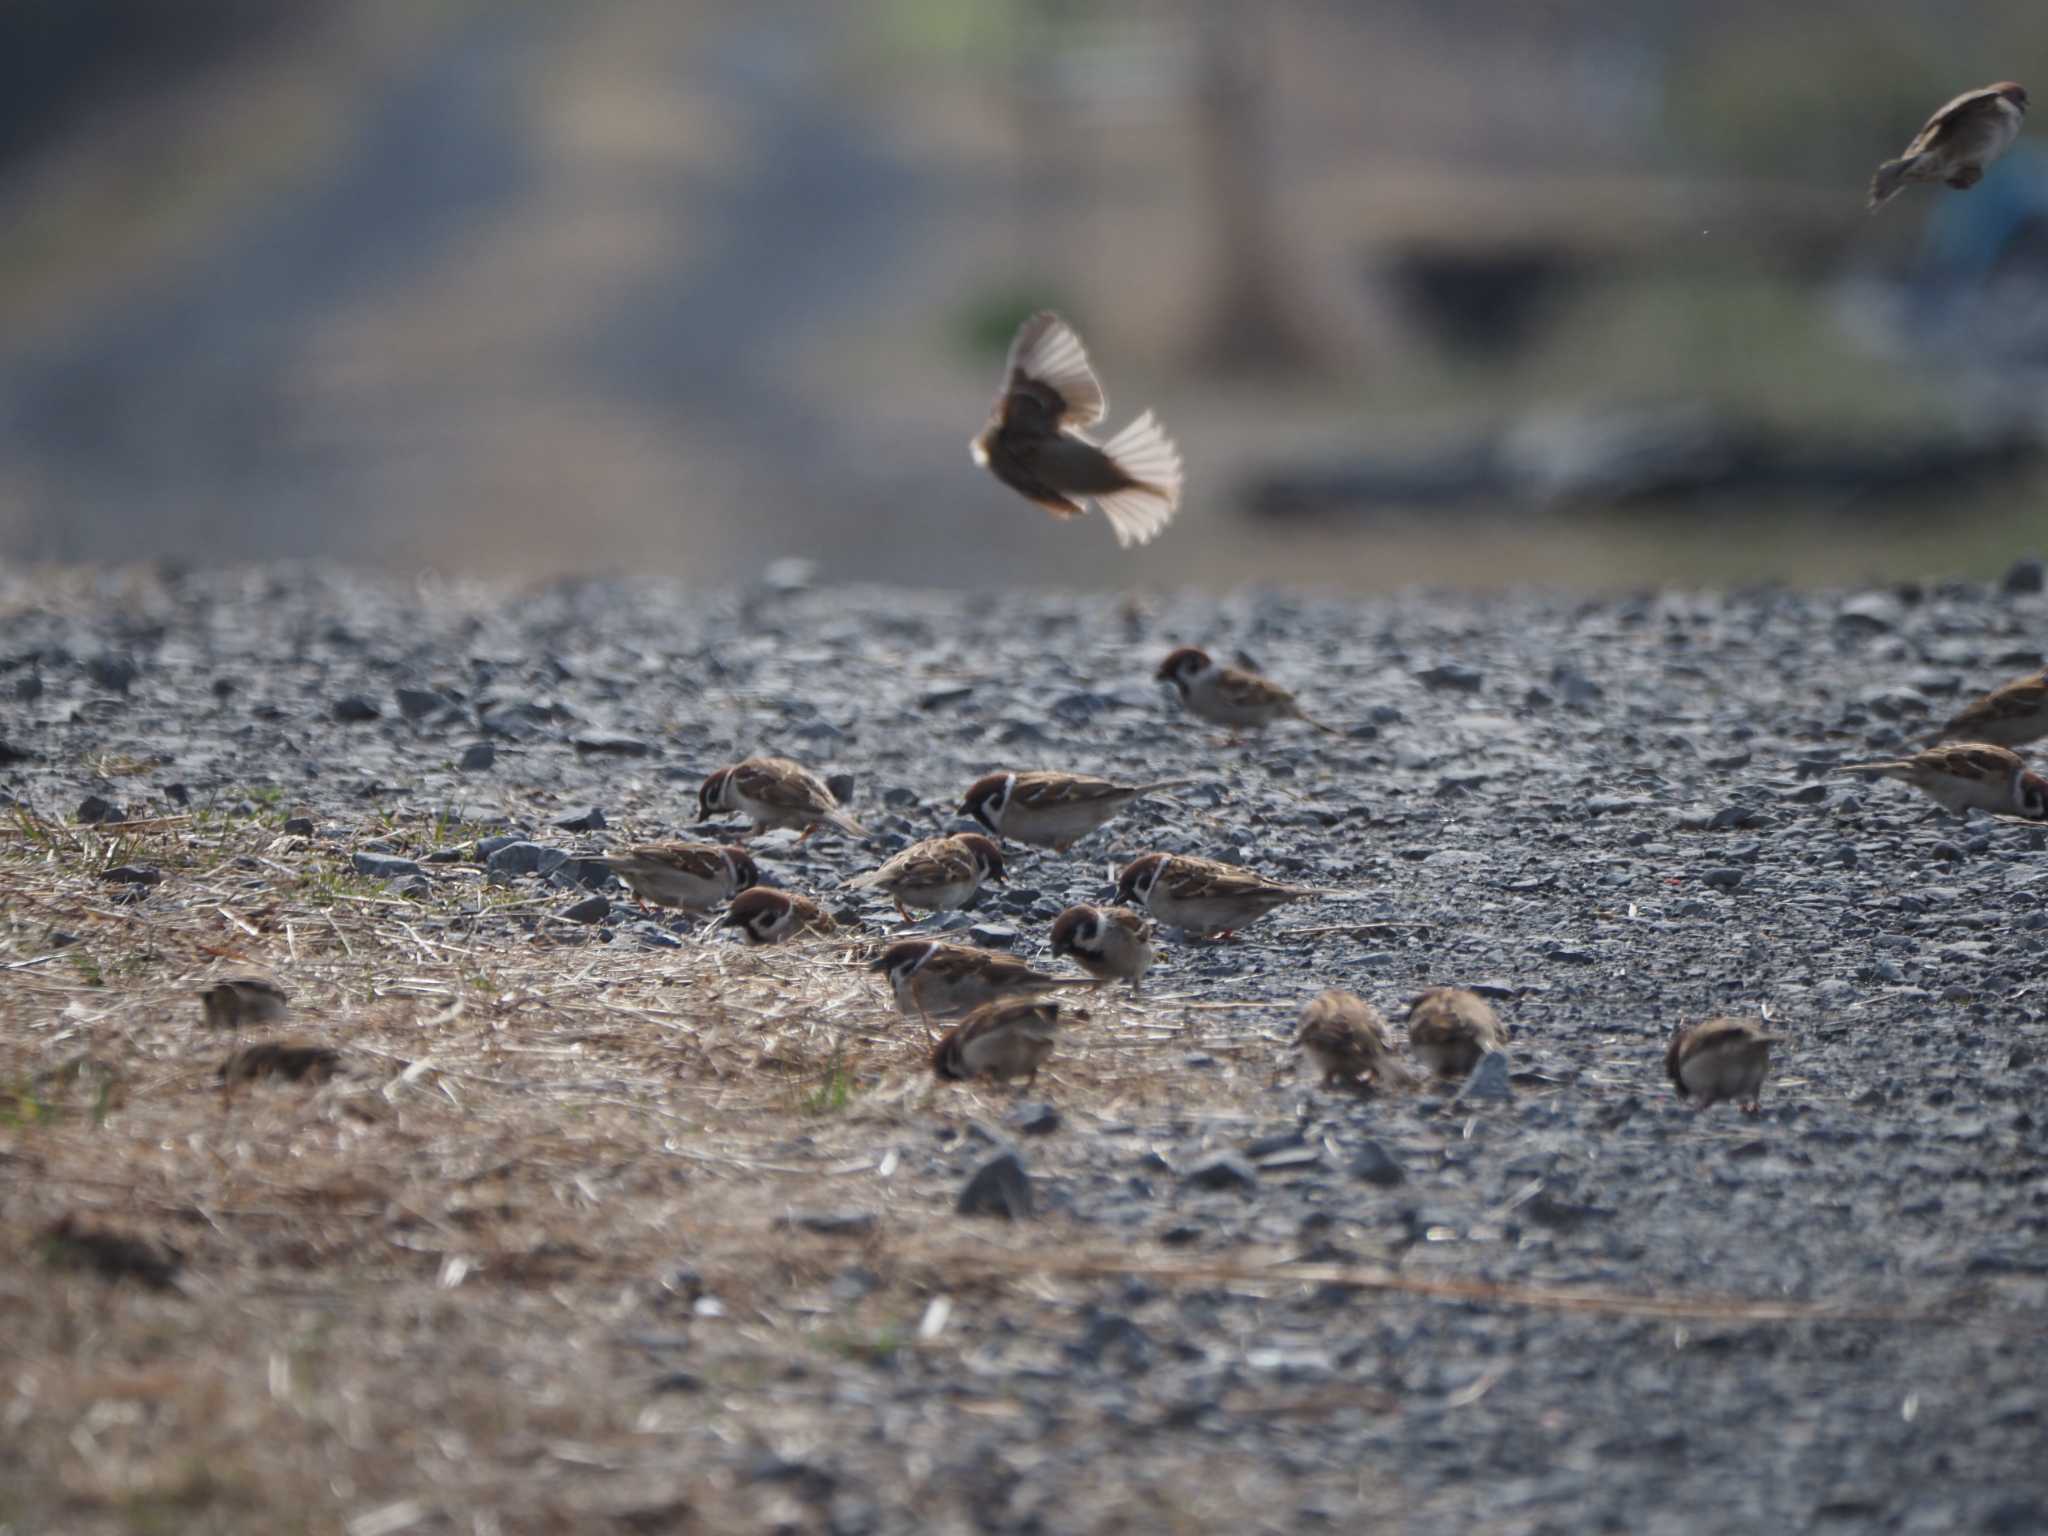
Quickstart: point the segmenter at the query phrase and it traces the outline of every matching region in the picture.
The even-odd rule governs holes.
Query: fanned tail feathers
[[[1879,166],[1870,184],[1868,208],[1874,211],[1903,188],[1907,174],[1918,160],[1916,155],[1885,162]]]
[[[1148,409],[1104,445],[1102,451],[1137,485],[1095,498],[1121,546],[1147,543],[1165,528],[1177,510],[1183,483],[1183,466],[1178,448]]]

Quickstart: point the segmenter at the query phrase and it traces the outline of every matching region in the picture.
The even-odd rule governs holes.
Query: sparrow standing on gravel
[[[1117,902],[1140,905],[1161,923],[1191,934],[1224,938],[1286,903],[1331,895],[1336,893],[1273,881],[1249,869],[1203,858],[1154,852],[1135,858],[1120,871],[1116,894]]]
[[[1955,714],[1932,739],[1935,743],[1947,741],[1982,742],[2010,748],[2026,744],[2048,734],[2048,668],[2011,680],[1974,701]]]
[[[2023,758],[2006,747],[1982,743],[1954,743],[1938,746],[1901,759],[1841,765],[1840,772],[1898,780],[1920,790],[1944,809],[1962,816],[1974,809],[2032,820],[2048,820],[2048,781],[2027,768]]]
[[[2028,105],[2027,91],[2018,83],[2007,81],[1962,94],[1939,109],[1921,129],[1900,158],[1880,164],[1869,187],[1869,207],[1874,211],[1911,182],[1943,182],[1958,190],[1966,190],[1981,180],[1984,170],[2010,147],[2019,133]]]
[[[1168,654],[1155,675],[1157,680],[1174,685],[1186,710],[1209,722],[1230,728],[1233,734],[1249,729],[1261,729],[1281,719],[1295,719],[1333,736],[1342,733],[1304,714],[1292,692],[1247,669],[1216,663],[1203,649],[1183,646]]]
[[[802,933],[831,934],[837,928],[832,918],[811,899],[792,892],[756,885],[737,894],[717,926],[739,928],[749,946],[779,944]]]
[[[1061,978],[1042,973],[1012,956],[970,946],[914,939],[891,943],[869,968],[887,977],[900,1013],[930,1016],[963,1013],[1000,998],[1041,993],[1051,989],[1094,984],[1085,978]]]
[[[1723,1100],[1737,1102],[1746,1114],[1760,1114],[1760,1089],[1768,1070],[1769,1047],[1779,1038],[1766,1033],[1761,1020],[1719,1017],[1681,1028],[1673,1036],[1666,1053],[1666,1069],[1680,1097],[1695,1097],[1701,1110]]]
[[[204,990],[201,995],[206,1024],[219,1029],[266,1025],[282,1021],[288,1010],[288,994],[274,982],[258,976],[239,976],[225,979]]]
[[[1061,1012],[1059,1004],[1041,999],[1020,998],[995,1001],[978,1007],[939,1040],[930,1059],[935,1076],[956,1081],[985,1075],[1003,1081],[1021,1076],[1027,1089],[1053,1050]],[[1073,1010],[1069,1017],[1085,1021],[1087,1013]]]
[[[1051,952],[1054,958],[1070,957],[1099,982],[1128,981],[1135,991],[1156,959],[1153,921],[1129,907],[1105,907],[1078,904],[1060,913],[1051,927]]]
[[[1411,1002],[1406,1016],[1410,1045],[1437,1076],[1447,1078],[1467,1075],[1489,1051],[1508,1049],[1508,1036],[1491,1006],[1480,995],[1464,989],[1440,986],[1426,989]]]
[[[873,871],[846,882],[852,888],[876,889],[892,899],[904,921],[912,921],[909,908],[937,911],[957,910],[971,902],[985,881],[1005,882],[1006,871],[1000,847],[990,839],[976,832],[924,839],[907,847]]]
[[[968,788],[959,812],[979,822],[996,835],[1063,853],[1076,841],[1100,827],[1141,796],[1192,782],[1180,778],[1133,785],[1091,776],[1050,771],[992,773],[981,778]]]
[[[1397,1058],[1385,1022],[1376,1008],[1354,994],[1336,989],[1326,990],[1303,1007],[1295,1043],[1322,1074],[1324,1086],[1362,1090],[1375,1086],[1413,1086],[1414,1076]]]
[[[1006,485],[1061,519],[1082,516],[1091,497],[1100,507],[1120,545],[1144,544],[1161,532],[1177,511],[1184,474],[1178,449],[1148,409],[1107,443],[1099,446],[1082,432],[1106,416],[1106,397],[1075,331],[1055,313],[1042,310],[1025,321],[1014,337],[1005,366],[1005,383],[986,425],[970,445],[973,459]]]
[[[755,756],[716,771],[704,780],[699,793],[699,822],[709,821],[721,814],[741,813],[752,822],[754,832],[800,828],[799,845],[810,837],[820,824],[830,824],[854,836],[866,837],[867,830],[840,809],[838,799],[818,775],[788,758]]]
[[[759,883],[760,873],[752,858],[741,847],[681,842],[668,842],[634,846],[618,853],[601,854],[594,860],[608,868],[628,886],[644,908],[648,904],[703,912],[730,900],[736,892]]]

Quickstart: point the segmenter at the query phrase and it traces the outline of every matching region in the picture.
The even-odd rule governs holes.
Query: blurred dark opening
[[[1561,248],[1541,246],[1450,247],[1433,243],[1410,244],[1394,256],[1387,274],[1399,301],[1412,322],[1435,343],[1474,356],[1511,356],[1531,342],[1538,327],[1584,281],[1586,264]]]
[[[180,76],[243,49],[278,27],[304,18],[329,0],[7,0],[0,4],[0,164],[21,155],[107,102]]]

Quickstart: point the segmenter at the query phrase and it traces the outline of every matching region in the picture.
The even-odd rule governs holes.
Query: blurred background
[[[2038,129],[1968,194],[1916,187],[1874,217],[1862,207],[1867,178],[1945,99],[2048,58],[2048,9],[2035,0],[1356,0],[10,0],[0,7],[0,553],[25,560],[341,558],[489,574],[647,571],[718,584],[800,556],[829,576],[957,584],[1575,585],[1991,574],[2042,539],[2048,358],[2048,161]],[[1106,382],[1113,428],[1151,404],[1184,447],[1191,487],[1180,521],[1148,551],[1120,552],[1099,520],[1057,526],[969,463],[1015,322],[1048,303],[1076,321]]]

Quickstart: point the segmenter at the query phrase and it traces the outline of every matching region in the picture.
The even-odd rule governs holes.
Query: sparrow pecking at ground
[[[1487,1052],[1508,1049],[1508,1036],[1491,1006],[1481,996],[1464,989],[1440,986],[1426,989],[1410,1002],[1406,1018],[1410,1046],[1438,1077],[1459,1077],[1469,1074]]]
[[[1089,979],[1056,977],[1038,971],[1019,959],[994,951],[933,940],[910,939],[890,944],[869,968],[887,977],[900,1013],[930,1016],[963,1013],[1000,998],[1041,993],[1058,988],[1093,985]]]
[[[273,981],[258,976],[240,976],[225,979],[204,990],[201,995],[206,1024],[219,1028],[235,1028],[267,1025],[281,1021],[288,1013],[288,994]]]
[[[1070,957],[1097,982],[1128,981],[1135,990],[1156,959],[1153,920],[1128,907],[1104,907],[1078,904],[1060,913],[1051,928],[1051,952],[1054,958]]]
[[[1769,1067],[1769,1047],[1780,1038],[1766,1033],[1761,1020],[1718,1017],[1678,1029],[1666,1051],[1666,1069],[1680,1097],[1694,1097],[1701,1110],[1723,1100],[1737,1102],[1746,1114],[1760,1114],[1760,1090]]]
[[[2048,780],[2029,770],[2021,757],[2006,747],[1983,743],[1952,743],[1933,747],[1902,759],[1840,765],[1840,772],[1898,780],[1920,790],[1944,809],[1961,816],[1976,809],[2031,820],[2048,820]]]
[[[1184,480],[1179,451],[1148,409],[1105,444],[1098,445],[1083,432],[1104,418],[1107,400],[1077,334],[1059,315],[1043,310],[1026,319],[1014,337],[1005,365],[1005,382],[986,425],[970,446],[974,460],[1006,485],[1061,519],[1082,515],[1090,498],[1100,507],[1120,545],[1144,544],[1161,532],[1177,511]]]
[[[1249,869],[1203,858],[1155,852],[1134,859],[1120,872],[1116,893],[1117,902],[1140,905],[1162,924],[1196,935],[1224,938],[1286,903],[1332,895],[1337,893],[1273,881]]]
[[[986,1075],[1000,1082],[1021,1076],[1027,1089],[1035,1080],[1036,1073],[1053,1051],[1062,1009],[1057,1003],[1032,997],[993,1001],[977,1008],[938,1041],[930,1059],[936,1077],[958,1081]],[[1068,1017],[1085,1021],[1088,1016],[1084,1011],[1070,1011]]]
[[[808,839],[821,824],[830,824],[854,836],[865,837],[868,831],[840,808],[838,799],[819,776],[788,758],[755,756],[715,771],[704,780],[699,793],[699,823],[723,814],[742,813],[752,822],[754,832],[801,828],[798,844]]]
[[[1132,785],[1092,776],[1051,771],[993,773],[982,777],[968,788],[959,812],[979,822],[997,836],[1064,853],[1076,841],[1106,823],[1141,796],[1192,782],[1182,778]]]
[[[333,1077],[339,1069],[341,1057],[337,1049],[319,1043],[302,1041],[266,1041],[244,1047],[231,1054],[216,1071],[216,1079],[227,1086],[270,1078],[289,1081],[323,1082]]]
[[[1168,654],[1155,675],[1157,680],[1173,684],[1186,710],[1206,721],[1229,728],[1234,734],[1247,730],[1257,730],[1283,719],[1295,719],[1331,736],[1343,733],[1304,714],[1292,692],[1247,669],[1216,663],[1203,649],[1183,646]]]
[[[873,871],[848,881],[848,887],[877,890],[892,899],[904,921],[912,920],[909,908],[937,911],[957,910],[971,902],[985,881],[1006,882],[1006,870],[1000,848],[994,841],[976,832],[924,839],[907,847]]]
[[[1320,1073],[1325,1087],[1344,1087],[1358,1091],[1381,1086],[1408,1087],[1414,1084],[1414,1075],[1398,1060],[1385,1022],[1376,1008],[1354,994],[1330,988],[1311,1000],[1302,1010],[1295,1045],[1305,1053]]]
[[[1980,742],[2010,748],[2026,744],[2048,734],[2048,668],[2012,680],[1973,701],[1956,714],[1931,739],[1931,744],[1949,741]]]
[[[759,883],[760,873],[752,858],[741,847],[671,841],[635,846],[616,853],[601,854],[594,860],[609,869],[627,885],[640,904],[704,911],[728,902],[737,892]]]
[[[2009,80],[1962,94],[1940,108],[1919,131],[1900,158],[1884,162],[1878,168],[1869,187],[1869,208],[1877,209],[1911,182],[1942,182],[1958,190],[1966,190],[1981,180],[1985,169],[2009,148],[2019,133],[2028,105],[2028,94],[2022,86]]]
[[[828,936],[837,930],[834,921],[817,903],[800,894],[757,885],[737,893],[717,926],[739,928],[748,945],[776,945],[805,932]]]

